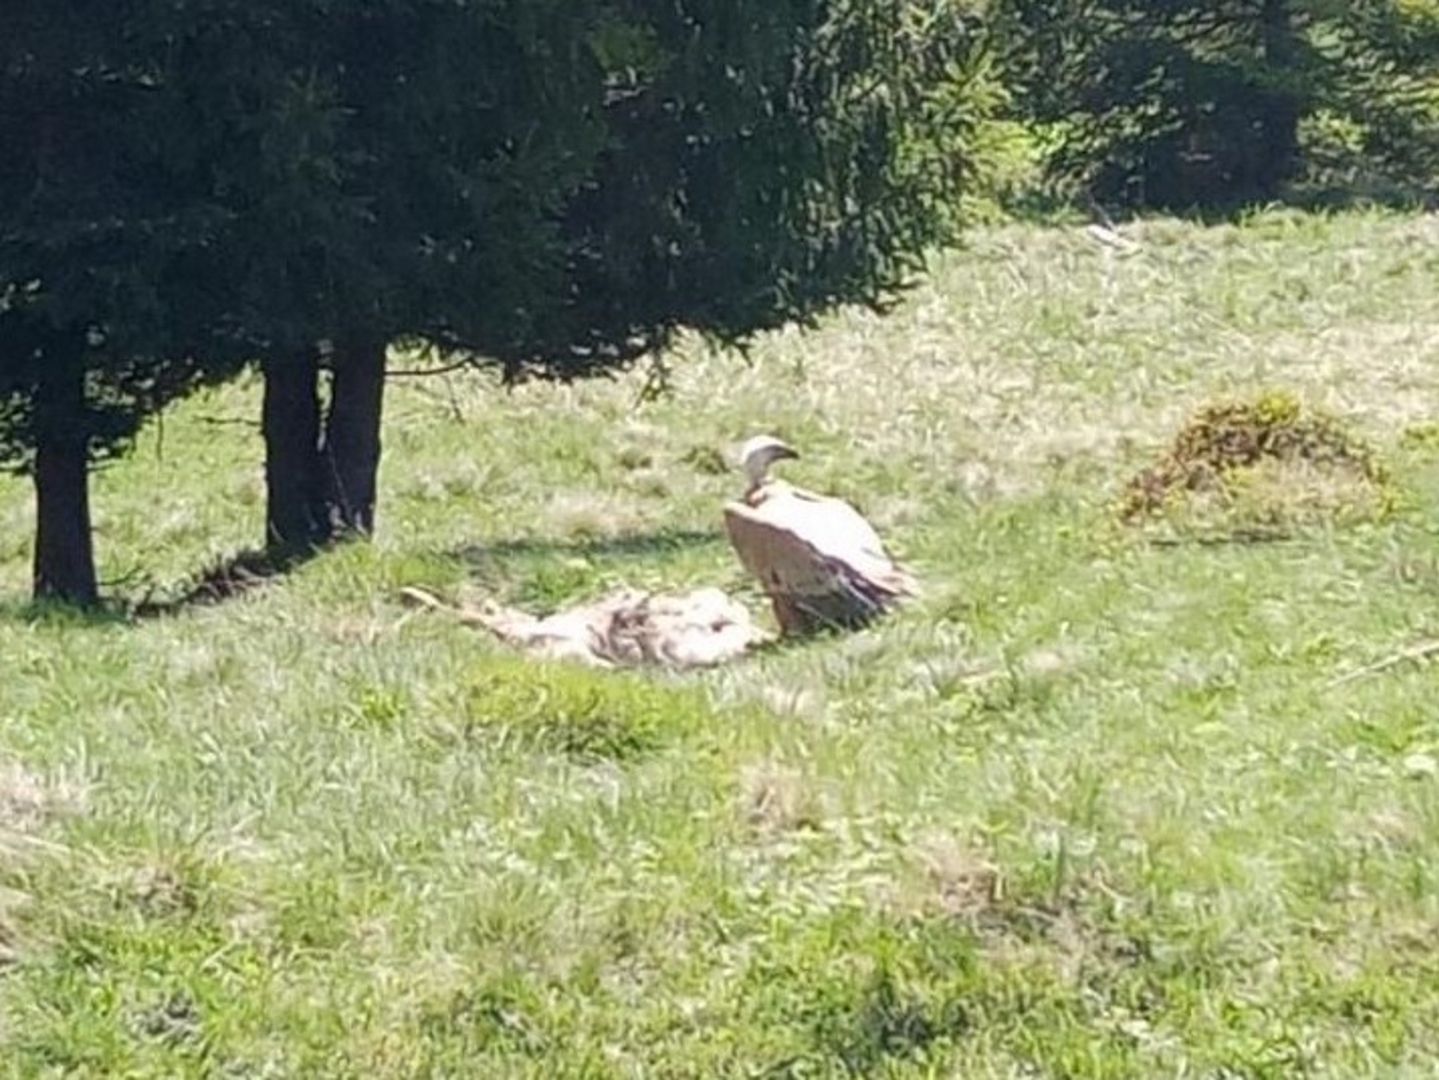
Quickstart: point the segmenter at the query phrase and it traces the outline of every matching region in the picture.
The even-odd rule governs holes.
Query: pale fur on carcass
[[[626,590],[540,618],[517,609],[488,604],[481,607],[452,607],[424,590],[409,587],[401,592],[407,600],[454,613],[467,624],[482,626],[507,643],[544,658],[573,660],[597,667],[658,666],[683,669],[714,666],[735,659],[768,638],[752,621],[747,609],[717,588],[704,588],[683,594],[656,594]]]

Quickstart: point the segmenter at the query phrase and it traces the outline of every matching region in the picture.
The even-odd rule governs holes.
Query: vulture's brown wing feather
[[[765,500],[757,509],[771,520],[790,530],[828,558],[840,560],[879,587],[899,595],[910,595],[918,590],[913,578],[898,568],[886,550],[881,539],[867,520],[850,504],[840,499],[819,495],[800,488],[785,486],[777,495]]]
[[[774,604],[777,619],[785,632],[802,631],[828,625],[861,626],[890,608],[899,598],[916,592],[914,580],[891,561],[870,525],[847,503],[786,489],[762,500],[755,506],[734,502],[725,507],[726,528],[741,562],[760,582]]]

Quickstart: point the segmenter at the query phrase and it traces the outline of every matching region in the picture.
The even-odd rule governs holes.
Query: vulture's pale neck
[[[767,456],[756,456],[746,461],[744,467],[748,482],[745,494],[746,499],[750,499],[757,495],[763,487],[772,482],[769,472],[773,459]]]

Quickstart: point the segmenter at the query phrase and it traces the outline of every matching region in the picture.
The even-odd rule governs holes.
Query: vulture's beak
[[[801,456],[798,451],[787,445],[783,445],[775,448],[775,460],[794,459],[799,459]]]

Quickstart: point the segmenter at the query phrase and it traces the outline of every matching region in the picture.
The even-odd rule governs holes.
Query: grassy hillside
[[[1439,218],[1280,216],[1215,229],[1158,221],[1134,229],[1140,251],[1117,255],[1075,230],[1002,229],[977,235],[889,318],[842,312],[814,331],[767,336],[748,360],[684,348],[672,398],[641,406],[638,380],[507,393],[472,379],[394,382],[386,432],[381,535],[228,602],[88,621],[27,611],[28,489],[0,481],[0,1075],[259,1076],[1423,1076],[1439,1065],[1439,728],[1432,670],[1412,663],[1335,686],[1333,678],[1439,632]],[[928,584],[925,600],[874,632],[792,646],[707,676],[616,675],[522,660],[436,614],[410,614],[395,597],[406,583],[544,608],[617,585],[746,587],[718,530],[718,506],[737,487],[716,456],[761,429],[789,436],[806,454],[786,475],[860,503]],[[1282,495],[1254,509],[1266,543],[1120,527],[1112,511],[1125,483],[1203,402],[1281,389],[1337,415],[1375,446],[1392,479],[1388,513],[1292,522]],[[242,384],[186,404],[95,484],[102,574],[127,599],[175,600],[205,567],[257,540],[263,515],[255,386]]]

